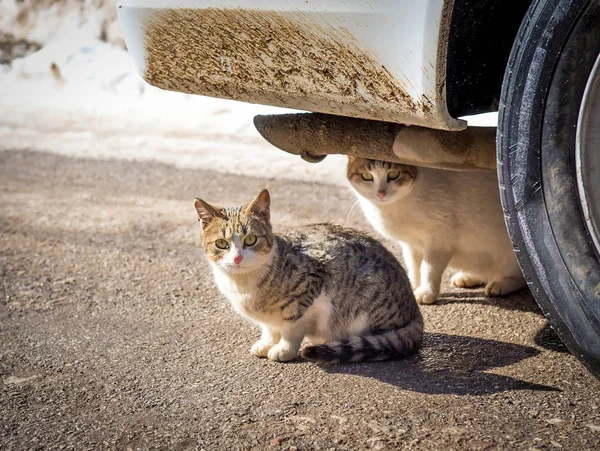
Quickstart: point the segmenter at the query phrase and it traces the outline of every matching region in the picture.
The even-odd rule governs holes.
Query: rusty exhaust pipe
[[[496,152],[495,147],[496,127],[474,127],[459,131],[449,131],[437,130],[416,126],[409,126],[392,123],[316,113],[296,113],[298,114],[260,115],[254,117],[254,125],[261,135],[274,146],[289,153],[299,155],[305,160],[313,163],[322,161],[328,154],[342,154],[419,166],[458,170],[496,170]]]

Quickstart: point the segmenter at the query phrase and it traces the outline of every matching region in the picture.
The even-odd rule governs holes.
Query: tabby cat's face
[[[417,175],[417,167],[377,160],[366,159],[349,156],[347,172],[347,176],[356,192],[371,202],[376,205],[383,205],[403,197],[411,191]]]
[[[273,244],[273,234],[269,217],[270,201],[268,190],[263,190],[253,201],[238,207],[228,208],[215,207],[199,199],[195,199],[195,206],[198,218],[202,225],[202,245],[209,260],[225,271],[231,274],[238,274],[251,272],[260,268],[268,261]]]

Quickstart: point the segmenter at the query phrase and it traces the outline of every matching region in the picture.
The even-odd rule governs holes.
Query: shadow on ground
[[[508,296],[496,297],[488,297],[484,295],[483,287],[480,289],[465,289],[458,291],[451,291],[442,294],[436,302],[436,304],[441,305],[455,303],[464,303],[477,304],[487,306],[492,306],[513,311],[519,311],[543,315],[531,293],[527,287],[512,293]]]
[[[422,350],[418,355],[402,360],[395,361],[340,365],[323,367],[324,371],[331,373],[342,373],[373,378],[405,390],[428,394],[485,395],[512,390],[559,391],[557,388],[528,382],[510,377],[484,372],[488,370],[511,365],[539,354],[538,350],[534,348],[515,344],[456,335],[431,333],[426,334]]]
[[[534,338],[534,342],[539,346],[552,351],[556,352],[569,353],[569,351],[562,341],[558,335],[549,323],[546,323],[536,334]]]

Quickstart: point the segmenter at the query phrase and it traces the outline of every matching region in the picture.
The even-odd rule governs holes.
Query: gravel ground
[[[347,189],[338,186],[211,173],[150,162],[86,160],[35,152],[0,152],[0,449],[70,448],[75,449],[386,449],[600,449],[600,384],[562,346],[525,289],[507,298],[484,299],[482,291],[450,289],[446,276],[444,295],[438,304],[423,307],[427,335],[421,353],[402,361],[324,367],[301,361],[282,365],[251,357],[249,348],[259,331],[236,316],[217,291],[198,247],[199,231],[191,201],[195,195],[224,204],[239,204],[267,186],[272,195],[275,228],[326,220],[369,229]]]

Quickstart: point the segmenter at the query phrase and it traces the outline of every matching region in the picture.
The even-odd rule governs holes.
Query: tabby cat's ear
[[[207,226],[213,218],[221,216],[217,208],[210,205],[204,201],[198,198],[195,198],[194,204],[197,215],[198,220],[201,224],[203,228]]]
[[[267,221],[270,221],[270,195],[267,189],[263,189],[254,199],[253,201],[248,204],[245,209],[246,212],[253,213],[263,218]]]

